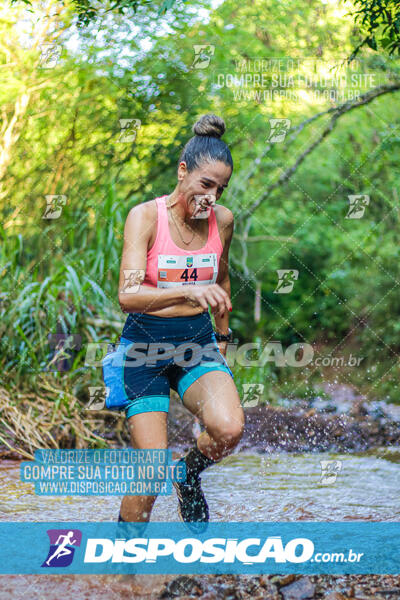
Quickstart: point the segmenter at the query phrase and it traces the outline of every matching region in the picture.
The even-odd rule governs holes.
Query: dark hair
[[[179,162],[185,161],[189,173],[200,166],[202,162],[208,161],[212,162],[221,161],[233,169],[233,160],[229,149],[226,143],[220,139],[225,131],[225,123],[223,119],[213,114],[205,114],[194,124],[192,129],[195,135],[187,142],[182,151]]]

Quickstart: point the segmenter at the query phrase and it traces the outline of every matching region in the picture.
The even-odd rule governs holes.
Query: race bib
[[[157,283],[157,287],[162,288],[173,287],[181,285],[189,285],[198,284],[202,285],[215,283],[218,273],[217,253],[208,253],[206,254],[199,254],[190,256],[178,255],[158,255]]]

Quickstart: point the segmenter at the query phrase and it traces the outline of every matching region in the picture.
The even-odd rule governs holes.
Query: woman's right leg
[[[163,411],[153,411],[136,414],[129,417],[128,422],[130,433],[131,444],[134,449],[167,449],[168,442],[167,429],[167,417],[168,413]],[[140,522],[149,521],[151,512],[157,496],[141,495],[128,495],[123,497],[120,510],[120,515],[124,521],[135,522]]]

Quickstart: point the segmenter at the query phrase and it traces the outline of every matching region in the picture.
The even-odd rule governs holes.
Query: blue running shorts
[[[233,374],[218,347],[209,312],[205,311],[197,315],[173,317],[161,317],[144,313],[130,313],[124,326],[121,338],[115,349],[104,357],[102,361],[103,378],[106,388],[106,407],[111,410],[125,410],[126,418],[139,413],[157,411],[169,412],[170,388],[178,392],[181,400],[188,387],[204,373],[217,370],[227,372],[233,379]]]

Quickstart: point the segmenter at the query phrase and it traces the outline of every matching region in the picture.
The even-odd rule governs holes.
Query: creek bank
[[[256,452],[325,452],[362,451],[379,447],[400,446],[400,406],[381,402],[368,402],[348,385],[335,385],[327,383],[324,389],[329,393],[330,399],[315,396],[310,399],[281,400],[277,407],[269,404],[249,407],[244,406],[245,418],[245,431],[235,451],[248,450]],[[130,447],[129,431],[124,413],[106,410],[78,412],[77,405],[73,416],[66,417],[66,424],[48,424],[40,436],[45,440],[47,429],[59,448],[75,448],[94,447],[79,435],[84,425],[84,432],[93,434],[95,445],[103,439],[110,448]],[[198,420],[185,408],[176,392],[172,391],[168,419],[168,434],[169,448],[180,453],[193,445],[201,430]],[[13,427],[14,421],[10,422],[4,430],[0,428],[4,443],[0,441],[0,459],[26,460],[36,447],[46,447],[30,437],[26,423],[25,413],[29,402],[25,401],[20,408],[19,428]],[[71,425],[72,418],[76,420],[77,428]],[[56,447],[49,441],[47,448]],[[19,447],[25,454],[16,451]]]
[[[305,576],[292,574],[283,576],[275,575],[250,576],[244,575],[214,575],[178,576],[166,583],[158,598],[161,600],[178,597],[182,600],[189,600],[189,598],[198,598],[202,600],[217,600],[222,598],[226,600],[342,600],[383,600],[389,598],[400,600],[400,575],[319,575]]]
[[[346,411],[339,394],[336,405],[333,400],[322,402],[300,400],[292,402],[291,406],[260,405],[252,407],[245,407],[245,430],[235,452],[243,450],[252,450],[258,452],[270,452],[283,451],[287,452],[358,451],[379,447],[400,445],[400,414],[397,421],[397,413],[392,414],[381,407],[377,408],[373,403],[368,404],[362,399],[355,397],[353,402],[348,405]],[[169,446],[178,451],[191,447],[201,428],[195,418],[184,408],[180,402],[171,400],[169,418]]]

